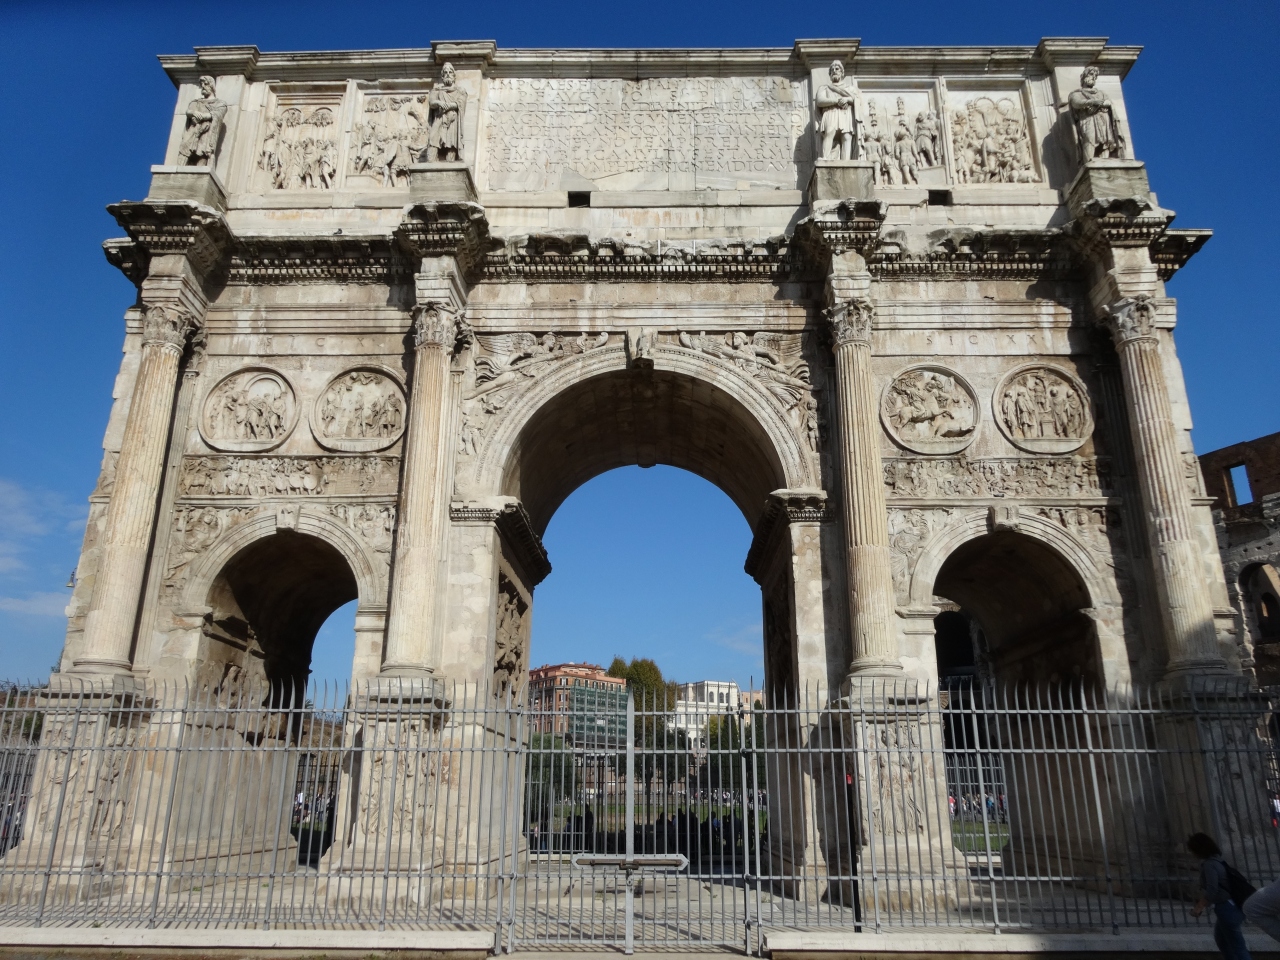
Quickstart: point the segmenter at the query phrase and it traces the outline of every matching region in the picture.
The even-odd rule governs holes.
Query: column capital
[[[831,299],[831,305],[823,312],[829,323],[835,343],[837,347],[847,343],[869,344],[875,318],[875,305],[871,299],[864,297],[852,297],[845,299]]]
[[[142,341],[144,345],[153,344],[171,347],[180,352],[184,351],[189,341],[201,326],[193,314],[179,306],[173,304],[151,303],[144,306]]]
[[[1099,319],[1099,324],[1111,334],[1118,348],[1139,340],[1155,340],[1155,320],[1157,309],[1152,297],[1145,295],[1137,295],[1122,299],[1108,306],[1105,314]]]
[[[465,312],[438,301],[428,301],[412,308],[414,341],[417,348],[450,348],[461,343],[469,343],[472,336],[471,325],[465,320]]]

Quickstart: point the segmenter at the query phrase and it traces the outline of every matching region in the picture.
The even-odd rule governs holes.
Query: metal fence
[[[313,688],[298,696],[234,685],[200,688],[141,681],[78,686],[64,681],[55,686],[0,689],[0,797],[5,816],[0,855],[0,924],[492,929],[498,949],[555,944],[736,945],[753,952],[767,929],[938,927],[1082,931],[1188,925],[1196,868],[1182,847],[1189,832],[1208,831],[1254,882],[1273,879],[1280,865],[1273,702],[1236,682],[1155,690],[1003,687],[976,683],[936,691],[904,682],[865,682],[832,697],[756,698],[754,707],[700,715],[648,695],[580,707],[610,713],[564,722],[472,687],[389,681]]]

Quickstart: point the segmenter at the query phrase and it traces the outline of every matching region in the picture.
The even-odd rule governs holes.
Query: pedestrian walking
[[[1192,917],[1199,917],[1207,906],[1212,905],[1215,914],[1214,940],[1225,960],[1252,960],[1241,929],[1245,917],[1243,906],[1255,890],[1241,874],[1226,862],[1219,847],[1213,839],[1204,833],[1195,833],[1187,840],[1187,849],[1201,861],[1200,876],[1201,895],[1191,910]]]

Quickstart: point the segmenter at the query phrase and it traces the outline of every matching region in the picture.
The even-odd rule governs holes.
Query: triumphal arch
[[[761,585],[768,689],[841,688],[849,676],[934,676],[934,618],[947,606],[980,625],[987,668],[1003,679],[1125,681],[1240,669],[1208,508],[1189,438],[1190,417],[1172,334],[1178,311],[1163,285],[1209,237],[1178,227],[1152,191],[1129,126],[1121,83],[1140,50],[1095,39],[1046,38],[1033,48],[866,48],[854,40],[815,40],[770,50],[503,50],[488,42],[435,42],[430,49],[280,54],[218,46],[160,59],[177,88],[171,133],[147,197],[110,206],[125,236],[105,242],[106,256],[136,284],[60,671],[218,681],[228,675],[304,681],[316,630],[335,607],[358,598],[353,678],[448,678],[507,690],[522,684],[536,586],[551,570],[540,536],[557,507],[584,480],[619,465],[675,464],[720,485],[755,532],[746,567]],[[644,504],[617,504],[643,524]]]

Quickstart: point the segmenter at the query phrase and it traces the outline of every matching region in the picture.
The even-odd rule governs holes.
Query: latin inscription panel
[[[594,190],[800,189],[807,178],[813,151],[807,83],[780,77],[731,78],[654,78],[641,80],[554,78],[500,78],[490,81],[486,105],[483,182],[494,191]]]

